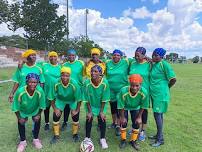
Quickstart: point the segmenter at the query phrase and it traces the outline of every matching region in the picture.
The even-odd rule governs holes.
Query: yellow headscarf
[[[61,69],[61,73],[67,73],[71,74],[71,68],[67,67],[62,67]]]
[[[96,54],[100,56],[100,50],[97,48],[92,48],[91,51],[91,55],[94,54]]]
[[[53,51],[52,51],[48,53],[48,57],[53,56],[59,57],[58,56],[57,52]]]
[[[33,49],[30,49],[26,50],[26,51],[22,53],[22,57],[25,58],[27,58],[29,55],[34,54],[36,55],[36,51],[32,50]]]

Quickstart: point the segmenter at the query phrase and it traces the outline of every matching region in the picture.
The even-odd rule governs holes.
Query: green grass
[[[12,67],[13,68],[0,68],[0,80],[6,80],[11,79],[12,75],[16,68]]]
[[[177,82],[175,86],[171,89],[171,93],[172,99],[168,111],[165,115],[165,123],[164,128],[165,144],[159,148],[152,148],[149,144],[149,140],[146,140],[146,142],[140,143],[141,149],[140,151],[159,152],[202,152],[202,139],[201,135],[202,131],[202,81],[201,77],[202,73],[202,65],[198,64],[189,64],[185,65],[177,64],[173,66],[177,75]],[[0,96],[1,100],[0,105],[0,151],[10,151],[8,152],[16,151],[16,145],[18,141],[18,137],[17,122],[14,113],[12,113],[10,109],[10,105],[7,101],[8,95],[12,86],[12,83],[5,83],[0,85]],[[68,151],[71,152],[78,152],[79,150],[80,143],[73,143],[71,139],[71,127],[66,131],[61,133],[61,140],[58,144],[51,146],[49,142],[52,136],[52,131],[48,132],[44,132],[43,127],[44,123],[43,119],[42,122],[40,136],[44,146],[42,151],[47,152],[61,151],[62,152]],[[132,152],[133,150],[129,145],[123,150],[119,150],[118,143],[119,145],[119,138],[114,135],[114,131],[107,129],[106,137],[110,148],[104,151],[111,152],[121,151],[124,152]],[[99,134],[96,130],[96,120],[95,118],[92,133],[92,139],[94,143],[95,147],[95,152],[99,152],[102,151],[98,143]],[[31,121],[29,120],[26,130],[27,139],[28,143],[27,151],[31,152],[36,150],[31,146],[32,137],[31,139]],[[147,133],[149,135],[154,134],[156,130],[153,117],[151,110],[150,109],[149,118]],[[84,138],[85,130],[84,132],[85,114],[82,106],[82,111],[80,115],[80,121],[81,125],[80,134],[82,140]],[[14,69],[6,69],[4,70],[0,69],[0,78],[10,78],[10,76]],[[110,113],[108,113],[107,123],[110,124],[111,119],[110,117]],[[51,113],[51,120],[52,118],[52,111]]]

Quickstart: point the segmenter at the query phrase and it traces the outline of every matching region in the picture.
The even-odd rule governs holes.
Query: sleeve
[[[174,71],[170,64],[166,62],[162,62],[165,64],[163,64],[166,75],[166,76],[169,82],[173,77],[174,79],[176,76]]]
[[[19,99],[20,94],[19,90],[17,90],[14,96],[14,99],[11,107],[13,112],[16,112],[20,110],[20,100],[19,102],[20,97]]]
[[[122,90],[117,94],[117,109],[124,109],[125,105],[124,102],[125,104],[124,100]]]
[[[39,103],[40,109],[46,109],[46,105],[45,94],[43,90],[41,88],[40,94],[41,92],[41,95],[39,99]]]
[[[106,81],[103,91],[102,96],[102,102],[106,102],[110,101],[110,90],[109,85]]]
[[[20,71],[17,67],[17,69],[13,76],[12,75],[12,80],[17,83],[20,83]]]
[[[86,103],[89,102],[88,95],[87,91],[88,93],[87,88],[88,90],[87,86],[87,82],[85,80],[84,85],[82,88],[83,93],[82,96],[82,102]]]
[[[146,89],[144,93],[142,93],[143,95],[141,102],[140,108],[141,107],[143,109],[148,109],[149,107],[149,97],[147,91],[146,93]]]

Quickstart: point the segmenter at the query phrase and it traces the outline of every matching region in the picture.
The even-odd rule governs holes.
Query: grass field
[[[142,143],[140,143],[141,149],[140,151],[157,152],[202,152],[202,107],[202,65],[198,64],[191,64],[183,65],[177,64],[173,66],[177,75],[177,84],[173,87],[171,91],[172,95],[172,100],[167,114],[165,114],[165,123],[164,128],[165,144],[159,148],[153,148],[149,146],[149,139]],[[0,100],[1,98],[0,107],[0,152],[9,152],[16,151],[16,145],[18,141],[18,136],[17,123],[15,115],[10,111],[10,105],[7,100],[10,90],[12,86],[12,83],[5,83],[0,85]],[[42,129],[44,124],[42,120],[42,124],[40,133],[40,137],[43,143],[44,148],[40,151],[47,152],[54,152],[58,151],[63,152],[78,152],[79,150],[80,143],[73,143],[71,139],[71,127],[68,128],[67,131],[61,133],[61,140],[58,144],[54,145],[50,145],[49,142],[52,136],[52,131],[46,132]],[[114,131],[110,129],[107,129],[106,137],[110,148],[104,151],[109,152],[117,152],[115,151],[130,152],[134,150],[128,145],[126,149],[120,150],[118,146],[119,142],[119,138],[114,135]],[[98,142],[99,134],[96,129],[96,122],[95,120],[92,132],[92,139],[94,143],[95,147],[95,152],[99,152],[103,150],[101,150]],[[31,137],[31,121],[29,120],[26,130],[27,139],[28,143],[27,152],[37,151],[31,145],[32,138]],[[153,135],[156,131],[153,116],[150,109],[149,118],[147,133],[149,135]],[[10,78],[11,74],[14,69],[0,69],[0,80]],[[82,107],[80,118],[81,128],[79,132],[82,140],[84,137],[84,130],[85,114]],[[108,126],[111,122],[110,113],[108,113]],[[51,115],[50,121],[52,118],[52,112]]]

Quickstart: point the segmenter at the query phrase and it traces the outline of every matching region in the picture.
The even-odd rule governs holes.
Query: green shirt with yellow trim
[[[40,109],[44,109],[46,108],[45,95],[43,89],[39,86],[37,86],[35,90],[33,95],[31,97],[28,93],[26,88],[28,87],[26,86],[24,86],[20,88],[16,91],[14,98],[14,100],[12,104],[12,111],[14,112],[18,112],[20,113],[20,117],[24,118],[33,116],[37,115]]]
[[[117,105],[118,109],[133,110],[139,110],[140,108],[144,109],[148,109],[149,107],[149,103],[147,90],[145,88],[141,87],[139,91],[135,94],[137,95],[132,96],[130,92],[130,86],[125,86],[127,87],[122,88],[120,92],[117,97],[118,104]]]
[[[150,75],[150,92],[152,99],[152,104],[154,113],[155,112],[163,113],[167,111],[168,106],[170,99],[170,90],[168,84],[171,79],[176,77],[175,73],[173,69],[169,63],[163,60],[159,62],[153,64],[152,69]]]
[[[44,83],[45,81],[43,73],[41,68],[35,64],[36,65],[30,66],[29,67],[26,63],[24,64],[23,65],[21,69],[17,68],[17,69],[12,78],[13,81],[19,84],[19,87],[22,87],[26,85],[26,78],[27,74],[31,73],[35,73],[35,74],[39,75],[40,79],[40,83]]]
[[[89,102],[90,104],[93,115],[98,116],[100,112],[102,102],[105,102],[105,106],[102,112],[106,114],[107,110],[107,102],[110,101],[110,91],[108,81],[104,78],[103,77],[99,85],[97,86],[96,86],[92,83],[91,79],[86,79],[86,80],[84,84],[84,96],[83,102]]]
[[[106,61],[106,77],[108,81],[110,89],[111,102],[116,101],[116,97],[122,87],[124,87],[128,85],[128,77],[129,65],[129,61],[126,59],[122,59],[117,63],[113,62],[113,60],[110,60]]]
[[[77,80],[77,82],[81,87],[83,84],[83,79],[85,71],[84,62],[80,60],[75,60],[75,61],[71,63],[72,62],[68,62],[70,61],[64,63],[63,66],[68,67],[72,68],[71,69],[71,76],[76,82]]]

